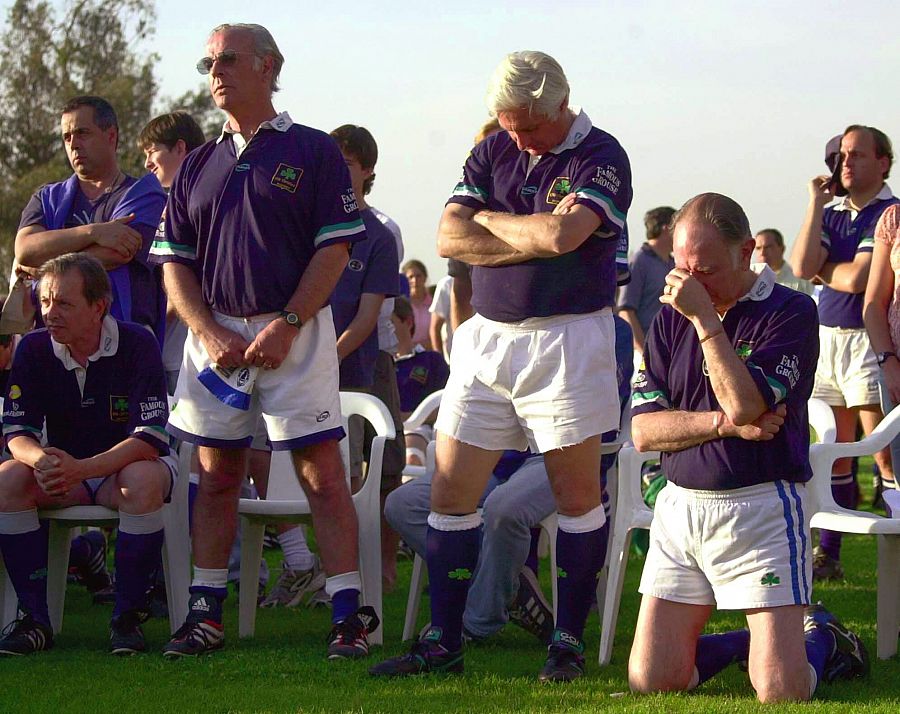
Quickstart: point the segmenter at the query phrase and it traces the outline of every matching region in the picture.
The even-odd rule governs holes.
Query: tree
[[[0,123],[5,129],[0,135],[0,170],[6,179],[0,186],[0,266],[10,266],[19,217],[32,192],[43,183],[64,179],[71,171],[65,157],[59,133],[59,110],[68,98],[83,94],[97,94],[109,100],[117,112],[120,133],[119,161],[124,171],[142,174],[143,158],[134,141],[140,130],[149,119],[158,87],[152,70],[157,56],[145,48],[154,31],[155,11],[153,0],[67,0],[60,12],[47,0],[16,0],[9,10],[6,26],[0,34]]]
[[[189,112],[200,126],[206,138],[210,139],[221,134],[224,119],[224,115],[218,108],[212,98],[208,86],[204,84],[195,91],[189,91],[173,100],[167,102],[167,107],[161,111],[168,112],[180,109]]]

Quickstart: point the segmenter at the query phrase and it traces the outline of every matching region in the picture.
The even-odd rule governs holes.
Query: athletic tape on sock
[[[119,511],[119,530],[123,532],[138,535],[142,535],[155,533],[163,529],[164,525],[162,513],[162,508],[147,514],[131,514]]]
[[[574,516],[558,515],[558,528],[567,533],[585,533],[597,530],[603,527],[606,522],[606,515],[603,506],[599,505],[590,511],[580,516]]]
[[[430,512],[428,518],[428,525],[436,530],[449,532],[469,530],[479,528],[483,522],[482,516],[477,512],[460,516],[449,515]]]
[[[325,585],[326,594],[332,597],[338,592],[349,589],[354,589],[360,592],[362,591],[360,574],[357,570],[329,577],[326,578]]]
[[[18,535],[35,531],[39,529],[40,525],[36,509],[29,509],[29,510],[13,512],[0,512],[0,534],[11,535]]]

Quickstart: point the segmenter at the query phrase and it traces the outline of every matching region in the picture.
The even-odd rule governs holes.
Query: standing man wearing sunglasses
[[[164,649],[166,657],[193,656],[223,647],[222,604],[226,591],[228,555],[235,535],[240,484],[247,472],[247,450],[261,413],[274,450],[290,450],[298,478],[309,500],[326,573],[326,591],[332,597],[334,626],[328,639],[328,658],[360,657],[368,654],[367,633],[378,625],[373,608],[359,608],[360,578],[357,568],[357,524],[337,443],[342,436],[335,334],[328,299],[348,261],[348,246],[366,237],[347,169],[335,142],[324,133],[294,123],[287,113],[276,113],[271,100],[284,59],[268,30],[257,24],[216,26],[207,43],[207,54],[196,66],[208,78],[213,100],[228,116],[221,135],[189,154],[173,182],[166,214],[166,240],[153,244],[153,257],[162,264],[167,293],[190,330],[176,392],[178,405],[169,422],[169,432],[198,446],[200,482],[193,515],[194,574],[187,620]]]

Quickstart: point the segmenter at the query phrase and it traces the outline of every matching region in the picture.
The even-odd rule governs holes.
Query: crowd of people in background
[[[631,417],[635,448],[660,451],[664,478],[640,589],[643,596],[629,667],[629,683],[636,693],[693,689],[733,662],[746,662],[760,701],[808,700],[820,682],[864,675],[868,660],[861,640],[810,595],[813,580],[843,578],[840,533],[822,532],[814,549],[804,486],[809,479],[807,400],[817,396],[833,407],[839,442],[871,432],[900,399],[900,203],[886,183],[893,159],[890,139],[876,128],[853,124],[826,145],[828,173],[811,179],[806,218],[788,261],[782,232],[769,227],[754,234],[738,201],[712,192],[644,214],[645,241],[628,257],[626,218],[632,199],[631,165],[622,146],[572,103],[563,67],[541,52],[516,52],[502,59],[487,90],[489,113],[441,217],[437,243],[449,273],[431,286],[424,261],[406,257],[399,225],[369,203],[380,148],[365,127],[344,123],[329,134],[298,124],[272,104],[284,59],[269,31],[257,24],[214,27],[198,67],[226,120],[219,135],[207,138],[186,111],[156,116],[138,137],[148,174],[133,178],[119,169],[116,111],[100,96],[76,96],[61,109],[61,134],[73,176],[39,188],[21,214],[11,288],[0,325],[0,363],[7,368],[2,432],[11,458],[0,464],[0,550],[22,612],[0,637],[0,654],[21,655],[49,649],[54,643],[46,583],[48,535],[38,509],[98,503],[119,510],[114,584],[107,573],[106,537],[94,530],[71,541],[71,571],[101,601],[112,601],[110,652],[133,655],[148,648],[141,627],[161,598],[162,509],[178,476],[172,454],[180,441],[194,445],[190,493],[193,569],[187,618],[162,649],[169,659],[208,653],[224,647],[223,605],[239,558],[238,498],[266,496],[272,451],[287,451],[311,507],[317,552],[300,526],[277,526],[283,564],[272,587],[260,571],[260,607],[327,605],[333,616],[325,653],[331,659],[366,657],[378,614],[361,600],[356,517],[350,495],[364,480],[374,431],[360,416],[342,424],[339,391],[364,392],[384,402],[397,434],[385,447],[382,474],[382,580],[387,593],[395,587],[399,539],[428,562],[432,618],[409,651],[372,666],[371,675],[396,677],[463,670],[464,642],[481,642],[512,621],[535,635],[547,649],[540,681],[570,681],[584,675],[584,628],[610,537],[605,477],[616,456],[600,453]],[[555,618],[538,580],[539,523],[557,512],[558,599]],[[835,500],[850,509],[858,502],[857,464],[839,459],[831,476]],[[712,635],[702,633],[713,608],[746,611],[748,629]],[[893,467],[899,444],[876,455],[876,493],[897,488]],[[406,434],[402,424],[424,399],[441,390],[440,410]],[[435,441],[436,469],[401,486],[404,469],[423,466]],[[349,440],[349,486],[338,443]]]

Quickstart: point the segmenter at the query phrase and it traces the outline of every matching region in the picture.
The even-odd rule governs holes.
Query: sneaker
[[[431,627],[424,637],[414,642],[408,654],[387,659],[369,669],[369,675],[386,677],[408,676],[431,673],[462,673],[464,669],[462,649],[452,652],[439,643],[443,632],[437,627]]]
[[[471,644],[478,645],[487,641],[490,635],[481,635],[471,632],[464,624],[462,630],[462,642],[466,645]],[[431,622],[427,622],[420,630],[418,635],[418,639],[423,639],[431,628]]]
[[[823,673],[826,682],[831,682],[839,678],[848,679],[867,676],[869,671],[869,659],[866,649],[858,636],[847,628],[819,602],[804,609],[804,631],[808,632],[814,629],[824,628],[833,634],[836,648],[826,661]]]
[[[318,557],[316,557],[313,566],[307,570],[295,570],[288,568],[286,563],[282,563],[282,571],[277,581],[269,594],[259,606],[264,608],[275,607],[297,607],[307,594],[314,593],[324,587],[326,578],[325,573],[321,569]]]
[[[187,620],[174,634],[163,650],[163,655],[170,659],[188,656],[195,656],[221,649],[224,645],[224,629],[222,623],[222,602],[214,596],[206,593],[196,593],[191,595]]]
[[[115,655],[132,655],[146,651],[146,642],[140,624],[146,620],[145,614],[134,611],[129,611],[112,619],[110,623],[110,652]]]
[[[328,659],[354,659],[364,657],[369,654],[369,647],[366,634],[378,628],[380,621],[374,609],[370,606],[362,606],[354,614],[334,624],[327,638],[328,645],[327,652]]]
[[[307,602],[307,607],[311,608],[322,607],[320,606],[331,607],[331,598],[327,593],[323,585],[322,587],[313,593],[313,594]]]
[[[816,546],[813,551],[813,576],[814,580],[844,579],[844,572],[840,562],[832,557],[819,546]]]
[[[508,611],[510,621],[537,637],[544,645],[549,645],[554,631],[554,619],[552,610],[543,593],[534,572],[529,567],[524,567],[519,576],[519,587],[515,598]]]
[[[100,592],[111,588],[112,582],[106,565],[107,555],[107,542],[104,533],[99,530],[93,530],[86,532],[83,536],[90,545],[90,553],[87,563],[83,565],[70,567],[69,571],[71,575],[91,593],[95,595]]]
[[[558,628],[553,631],[551,643],[548,647],[548,653],[545,663],[538,676],[540,682],[567,682],[579,678],[584,674],[585,660],[583,656],[584,644],[581,640],[565,630]]]
[[[50,627],[33,619],[32,616],[26,614],[10,623],[0,634],[0,655],[20,656],[50,649],[54,643],[53,633]]]

